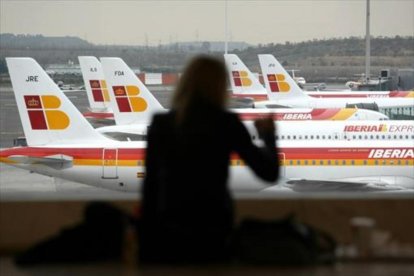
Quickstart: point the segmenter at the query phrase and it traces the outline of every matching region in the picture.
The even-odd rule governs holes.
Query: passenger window
[[[331,165],[331,160],[329,160],[327,161],[328,165]]]
[[[367,165],[367,160],[364,160],[363,163],[365,165]]]
[[[342,160],[342,165],[346,165],[346,160]]]
[[[300,160],[297,160],[297,165],[300,165],[301,164]]]
[[[309,137],[312,139],[314,139],[314,136],[312,135]]]
[[[316,135],[316,139],[319,139],[319,135]]]
[[[355,160],[351,160],[351,165],[355,165]]]
[[[305,134],[304,139],[307,140],[308,138],[307,134],[306,136]]]
[[[320,165],[324,165],[324,161],[322,160],[320,160],[319,163]]]
[[[325,135],[322,135],[322,139],[325,139]]]
[[[293,135],[293,139],[296,139],[296,135]]]
[[[314,160],[312,160],[312,165],[315,165],[316,163],[316,161]]]
[[[293,165],[293,160],[290,160],[289,163],[291,165]]]
[[[288,135],[287,138],[288,139],[290,140],[290,135]]]
[[[305,160],[304,163],[306,165],[308,165],[308,160]]]

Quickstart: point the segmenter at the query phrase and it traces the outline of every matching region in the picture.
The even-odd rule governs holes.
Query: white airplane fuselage
[[[414,122],[389,121],[391,122],[362,122],[342,123],[334,122],[312,123],[307,125],[291,122],[284,124],[278,123],[278,150],[280,162],[280,174],[282,179],[298,179],[352,181],[361,181],[373,183],[405,184],[414,182],[414,143]],[[1,161],[20,168],[51,176],[109,189],[133,192],[138,191],[145,174],[145,150],[146,142],[133,141],[129,142],[121,142],[108,139],[106,142],[97,144],[92,142],[81,144],[64,144],[33,147],[21,147],[7,149],[0,151]],[[239,191],[258,191],[267,187],[265,183],[257,178],[237,156],[232,156],[230,166],[230,188]],[[24,156],[54,158],[61,156],[70,157],[70,161],[60,163],[22,162],[20,158]],[[254,131],[252,131],[253,140],[257,140]],[[248,123],[247,126],[251,131],[252,125]]]
[[[390,108],[402,108],[406,107],[413,108],[414,106],[414,98],[353,98],[349,97],[345,98],[318,98],[312,97],[306,96],[308,97],[296,97],[280,99],[276,100],[274,99],[267,101],[256,102],[254,107],[260,108],[267,107],[273,104],[292,107],[303,108],[345,108],[349,104],[361,104],[359,103],[368,104],[377,104],[380,109]]]

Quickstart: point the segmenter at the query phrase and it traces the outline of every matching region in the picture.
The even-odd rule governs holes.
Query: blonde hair
[[[219,108],[224,108],[227,101],[227,93],[226,89],[227,85],[227,71],[224,62],[215,58],[206,56],[198,56],[191,61],[187,66],[182,75],[175,91],[172,102],[172,107],[177,113],[177,122],[181,122],[184,121],[191,116],[191,112],[197,108],[201,104],[207,104]]]

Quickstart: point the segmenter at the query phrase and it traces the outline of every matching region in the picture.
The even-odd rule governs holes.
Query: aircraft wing
[[[73,165],[73,157],[65,155],[59,154],[57,155],[53,155],[42,157],[38,157],[23,155],[12,155],[7,158],[11,160],[21,164],[40,164],[52,167],[57,169],[61,169],[65,168],[70,167]]]
[[[286,182],[294,191],[301,192],[310,192],[314,191],[323,192],[334,192],[338,191],[343,192],[369,191],[379,191],[400,190],[401,188],[397,186],[392,186],[387,183],[377,180],[373,180],[365,182],[339,181],[329,180],[325,181],[317,180],[310,180],[303,179],[299,180],[290,180]]]
[[[288,179],[283,181],[278,182],[278,185],[273,186],[263,190],[263,192],[277,192],[281,190],[290,190],[294,192],[303,193],[333,193],[340,192],[344,193],[367,192],[386,192],[393,191],[391,192],[402,191],[406,189],[398,185],[392,185],[386,182],[375,179],[366,179],[362,181],[329,180],[325,180],[297,179]]]
[[[62,90],[62,92],[67,93],[82,92],[86,92],[86,90],[84,89],[71,89],[67,90]]]

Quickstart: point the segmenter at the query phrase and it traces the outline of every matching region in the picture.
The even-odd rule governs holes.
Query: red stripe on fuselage
[[[367,159],[369,154],[373,150],[381,149],[404,150],[413,150],[414,147],[399,148],[387,147],[383,147],[381,148],[279,148],[279,153],[284,154],[286,159],[327,159],[331,160],[340,159]],[[43,157],[60,154],[71,156],[75,159],[102,159],[103,148],[55,148],[33,147],[19,147],[6,149],[0,151],[0,157],[6,158],[13,155],[20,155],[34,157]],[[118,160],[141,160],[145,158],[145,148],[138,148],[130,149],[118,148]],[[236,158],[237,154],[232,154],[232,159]],[[411,159],[411,157],[406,157],[405,159]]]

